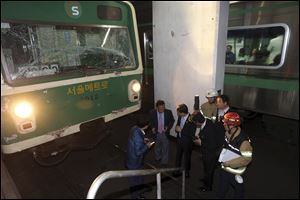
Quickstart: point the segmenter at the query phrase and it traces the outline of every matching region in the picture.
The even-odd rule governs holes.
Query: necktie
[[[185,117],[182,117],[180,122],[180,126],[181,130],[183,129],[185,122]],[[181,137],[181,132],[179,132],[179,137]]]
[[[158,126],[158,132],[161,133],[162,133],[164,128],[163,129],[162,115],[164,113],[159,113]]]

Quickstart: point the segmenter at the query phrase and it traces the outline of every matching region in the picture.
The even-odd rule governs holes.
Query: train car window
[[[270,24],[268,25],[262,25],[250,26],[236,27],[228,28],[227,40],[226,47],[226,56],[225,63],[227,67],[238,67],[270,69],[275,69],[279,68],[283,65],[285,58],[289,37],[289,27],[285,24]]]
[[[116,69],[121,70],[134,69],[136,66],[128,28],[124,27],[107,26],[103,27],[64,26],[52,25],[36,25],[17,23],[1,23],[1,50],[4,57],[1,60],[3,66],[6,67],[5,73],[7,78],[13,83],[21,80],[29,82],[35,78],[47,76],[60,76],[67,73],[90,75],[95,75],[104,73],[108,73]]]
[[[97,8],[97,14],[100,19],[109,20],[121,20],[122,18],[122,14],[121,9],[117,7],[107,6],[99,5]]]

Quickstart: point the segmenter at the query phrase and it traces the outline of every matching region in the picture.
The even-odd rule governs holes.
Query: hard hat
[[[224,124],[236,126],[240,126],[241,122],[240,117],[237,113],[233,112],[228,112],[230,113],[226,113],[224,116],[223,123]]]
[[[213,89],[211,90],[209,90],[206,96],[206,97],[210,98],[208,97],[215,97],[219,95],[217,91]]]

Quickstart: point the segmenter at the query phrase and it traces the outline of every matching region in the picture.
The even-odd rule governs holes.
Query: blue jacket
[[[143,133],[139,127],[135,126],[132,128],[131,128],[129,137],[128,141],[127,154],[126,167],[129,169],[137,169],[141,168],[143,164],[143,160],[144,154],[147,150],[148,149],[147,145],[144,142],[144,137]]]

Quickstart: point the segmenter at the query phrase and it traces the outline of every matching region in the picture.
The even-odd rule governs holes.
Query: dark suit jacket
[[[168,135],[170,134],[170,130],[173,126],[174,122],[175,121],[171,110],[165,109],[164,114],[164,124],[165,128],[166,126],[168,127],[165,133]],[[158,125],[157,110],[155,109],[150,112],[150,122],[151,128],[155,128],[156,131],[156,133],[158,129]]]
[[[128,141],[127,154],[126,167],[129,169],[137,169],[141,168],[143,164],[143,160],[144,154],[147,150],[148,148],[146,144],[144,142],[144,136],[141,130],[141,129],[136,126],[134,126],[130,131],[130,135]]]
[[[207,119],[204,128],[201,130],[200,131],[199,135],[201,139],[202,143],[201,147],[206,151],[216,151],[220,145],[220,141],[218,141],[218,135],[215,126],[212,122],[211,120]]]
[[[216,118],[215,127],[217,135],[218,145],[218,146],[222,146],[224,141],[225,134],[225,130],[222,120],[224,119],[222,118],[223,119],[218,119],[218,111],[219,111],[217,108]],[[224,114],[224,115],[229,112],[234,112],[230,107],[229,110],[225,113]]]
[[[216,122],[220,122],[223,123],[221,118],[220,120],[218,117],[218,115],[219,109],[217,109],[216,116]],[[228,111],[225,113],[224,112],[224,116],[225,114],[231,112],[235,112],[229,107]]]
[[[189,115],[181,131],[181,138],[185,140],[187,140],[191,142],[193,141],[195,136],[196,126],[191,120],[191,116],[192,115],[188,114]],[[179,127],[180,125],[181,117],[178,117],[177,124]],[[177,138],[179,138],[179,133],[177,133]]]

